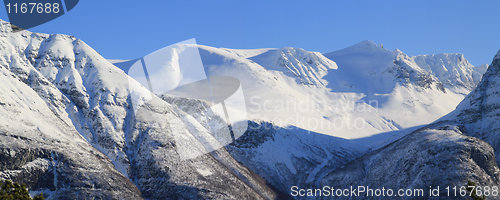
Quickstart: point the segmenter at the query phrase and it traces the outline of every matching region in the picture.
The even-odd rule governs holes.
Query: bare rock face
[[[500,118],[500,51],[495,57],[476,89],[472,92],[458,105],[456,110],[448,115],[445,119],[450,120],[457,120],[460,124],[464,125],[464,129],[468,132],[465,134],[479,138],[489,143],[495,150],[495,154],[497,159],[497,163],[500,163],[498,159],[500,155],[500,125],[498,122]]]

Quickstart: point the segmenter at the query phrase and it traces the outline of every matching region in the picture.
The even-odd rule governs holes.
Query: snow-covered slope
[[[399,51],[388,51],[370,42],[364,42],[347,51],[342,54],[344,60],[334,62],[319,54],[296,48],[270,49],[260,50],[264,53],[248,57],[260,51],[236,50],[240,53],[204,46],[199,46],[201,56],[208,73],[212,74],[233,76],[241,80],[245,92],[250,119],[272,121],[272,125],[265,123],[259,123],[252,125],[259,127],[249,131],[238,140],[243,142],[230,145],[226,148],[239,161],[265,179],[274,187],[286,193],[291,185],[306,185],[317,186],[324,176],[360,155],[387,144],[402,136],[397,134],[383,134],[378,137],[364,138],[374,134],[402,129],[432,121],[444,115],[454,109],[464,96],[444,87],[440,80],[429,71],[416,64],[413,58]],[[365,84],[361,90],[344,90],[343,81],[354,83],[373,83],[378,81],[380,85]],[[361,74],[372,67],[376,73]],[[344,66],[351,61],[352,69],[341,70],[351,65]],[[319,133],[341,137],[323,136]],[[302,171],[311,172],[305,175]]]
[[[364,101],[372,101],[377,102],[379,114],[391,120],[400,127],[410,127],[429,123],[453,110],[458,103],[473,89],[480,79],[480,74],[484,72],[484,67],[474,67],[460,54],[448,54],[410,57],[399,50],[388,50],[370,41],[364,41],[353,46],[337,51],[325,54],[325,56],[335,61],[339,67],[337,71],[326,76],[332,91],[341,92],[352,92],[364,94]]]
[[[251,119],[271,121],[276,125],[284,127],[293,126],[324,134],[346,138],[359,138],[369,136],[377,133],[397,130],[429,123],[450,112],[477,83],[483,68],[474,67],[462,56],[448,56],[445,65],[450,69],[463,69],[460,76],[447,76],[433,71],[439,63],[430,61],[438,59],[424,59],[425,56],[410,57],[399,50],[388,50],[370,41],[365,41],[353,46],[334,52],[322,55],[316,52],[311,52],[298,48],[241,50],[221,49],[204,46],[199,47],[203,62],[209,74],[226,75],[238,78],[242,83],[247,101],[248,113]],[[464,85],[461,77],[468,81]],[[416,57],[423,61],[417,62]]]
[[[337,69],[336,63],[326,58],[318,52],[309,52],[299,48],[283,48],[281,49],[269,50],[264,53],[258,55],[250,58],[249,59],[259,64],[269,70],[279,71],[290,77],[296,77],[296,81],[300,84],[316,86],[323,86],[327,84],[322,78],[327,74],[329,70]]]
[[[239,57],[246,58],[248,58],[256,56],[266,52],[270,50],[273,50],[273,48],[252,49],[236,49],[220,48],[223,50],[236,55]]]
[[[66,121],[52,111],[42,98],[31,88],[26,84],[32,84],[41,87],[48,82],[44,79],[34,78],[41,75],[32,70],[27,80],[9,71],[9,66],[1,64],[0,69],[0,79],[2,83],[0,87],[0,138],[1,157],[0,166],[0,178],[26,183],[31,189],[40,190],[49,195],[54,199],[74,199],[82,195],[105,199],[118,198],[136,199],[141,196],[139,191],[134,184],[116,170],[109,159],[85,141],[72,125],[70,121]],[[55,98],[60,98],[69,101],[60,92],[49,93]]]
[[[54,74],[50,69],[39,71],[32,65],[25,53],[33,52],[34,48],[38,49],[43,40],[49,40],[49,35],[20,32],[14,35],[4,21],[0,21],[0,79],[2,83],[0,87],[0,141],[1,150],[0,178],[13,180],[25,183],[32,189],[41,190],[53,199],[74,199],[82,195],[92,197],[108,199],[115,198],[123,198],[134,199],[142,197],[140,192],[135,185],[115,168],[110,159],[89,144],[76,129],[70,116],[75,114],[75,103],[81,103],[87,105],[82,102],[73,102],[60,90],[73,91],[78,95],[81,88],[73,87],[69,84],[61,90],[51,83],[49,79],[81,81],[81,79],[67,78],[72,75],[72,71],[66,71],[66,76],[51,76],[46,78],[44,74]],[[69,60],[54,56],[54,62],[64,63]]]
[[[293,126],[319,133],[347,138],[358,138],[385,131],[390,131],[399,129],[392,122],[377,114],[376,110],[366,102],[359,101],[364,94],[350,93],[332,93],[326,86],[323,77],[336,68],[335,63],[318,53],[310,52],[299,49],[287,48],[275,50],[269,50],[262,54],[248,59],[240,57],[225,50],[200,45],[199,49],[202,60],[209,75],[223,75],[235,77],[240,80],[244,91],[249,119],[270,121],[280,127]]]
[[[339,68],[336,73],[332,73],[328,78],[330,81],[329,86],[333,91],[340,92],[352,92],[372,94],[372,93],[381,94],[386,94],[391,92],[395,86],[394,81],[394,75],[389,72],[389,68],[393,67],[395,59],[399,52],[390,51],[370,41],[364,41],[362,42],[341,50],[325,54],[326,57],[334,61],[338,64]]]
[[[402,138],[378,150],[372,152],[357,159],[327,175],[321,182],[325,185],[330,185],[334,187],[341,187],[345,185],[365,185],[375,188],[424,188],[442,186],[460,186],[467,185],[468,181],[473,181],[477,186],[499,187],[500,181],[498,163],[500,144],[498,137],[500,130],[498,123],[500,112],[500,75],[500,51],[499,51],[478,85],[459,105],[454,111],[436,122],[417,130]],[[441,190],[441,196],[447,195],[446,190]],[[463,199],[468,198],[461,196],[452,198]],[[414,199],[414,197],[400,197],[404,199]],[[375,196],[370,199],[377,199]]]
[[[252,122],[249,127],[248,131],[234,143],[226,147],[231,154],[237,160],[262,177],[271,185],[275,188],[284,193],[288,193],[289,188],[294,185],[319,185],[319,180],[322,180],[325,175],[339,167],[367,152],[368,148],[353,141],[312,132],[294,127],[281,128],[270,123],[262,122],[258,123]]]
[[[188,144],[191,152],[203,147],[191,134],[202,135],[210,133],[193,118],[181,117],[186,115],[181,109],[155,96],[135,114],[130,97],[130,93],[143,93],[148,91],[133,81],[122,71],[110,63],[83,42],[71,36],[39,34],[26,31],[12,33],[8,24],[1,20],[0,29],[0,64],[3,75],[2,82],[14,83],[2,85],[1,118],[1,129],[5,136],[1,141],[7,156],[13,157],[16,151],[33,150],[43,152],[27,154],[28,158],[19,163],[10,158],[0,167],[3,178],[17,178],[13,174],[25,174],[36,169],[35,175],[17,176],[19,181],[32,183],[30,189],[52,191],[51,199],[71,198],[73,193],[87,193],[91,196],[118,199],[163,198],[186,198],[271,199],[275,197],[274,191],[266,186],[261,179],[236,161],[223,149],[189,160],[182,159],[176,146]],[[24,118],[26,125],[11,125],[11,121]],[[54,177],[54,184],[47,184],[45,177]],[[6,138],[17,138],[15,143]],[[65,197],[67,189],[72,191]],[[59,169],[51,170],[54,165]],[[64,170],[61,174],[57,170]]]

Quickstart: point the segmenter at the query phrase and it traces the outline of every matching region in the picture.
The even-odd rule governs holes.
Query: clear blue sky
[[[471,1],[451,0],[416,0],[412,1],[374,0],[361,1],[353,0],[330,1],[308,0],[297,1],[291,0],[282,1],[238,0],[205,0],[199,1],[181,0],[177,1],[161,0],[138,1],[124,0],[82,0],[72,11],[61,17],[30,30],[37,32],[71,34],[83,40],[107,58],[122,59],[139,57],[167,45],[191,38],[196,38],[199,44],[220,47],[234,48],[299,47],[312,51],[329,52],[343,48],[364,40],[370,40],[384,44],[385,48],[393,49],[397,48],[410,55],[450,52],[462,53],[474,64],[490,63],[492,58],[500,47],[500,1],[492,0]],[[0,18],[7,20],[5,10],[1,9]]]

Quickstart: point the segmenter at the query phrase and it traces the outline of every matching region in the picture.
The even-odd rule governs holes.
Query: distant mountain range
[[[323,55],[317,52],[311,52],[298,48],[244,50],[224,49],[203,46],[199,47],[203,62],[209,74],[234,76],[241,80],[247,97],[250,118],[269,121],[281,126],[291,125],[324,134],[348,138],[359,138],[382,132],[397,130],[429,123],[450,112],[475,86],[488,65],[474,67],[460,54],[445,54],[410,57],[398,50],[390,51],[370,41],[365,41],[350,47]],[[313,117],[320,125],[306,124]],[[264,109],[262,105],[268,105],[265,107],[278,109]],[[363,108],[375,108],[375,111]]]
[[[76,37],[64,35],[53,35],[23,31],[13,33],[8,22],[0,20],[0,106],[0,178],[26,183],[31,191],[42,192],[50,199],[100,198],[105,199],[163,199],[167,198],[260,199],[290,198],[290,187],[296,185],[315,187],[327,184],[334,186],[387,183],[387,187],[403,186],[410,187],[445,184],[462,184],[470,180],[480,184],[498,184],[498,169],[495,157],[499,143],[495,136],[499,129],[495,122],[500,101],[496,87],[500,57],[496,57],[491,65],[472,66],[462,54],[446,54],[409,56],[398,50],[388,50],[370,41],[365,41],[338,51],[323,54],[298,48],[240,50],[197,45],[207,76],[224,75],[240,79],[246,102],[250,128],[234,142],[218,150],[184,161],[176,150],[177,146],[189,144],[193,149],[204,148],[192,135],[211,136],[210,125],[199,116],[181,117],[207,105],[205,101],[160,95],[147,102],[138,116],[134,111],[130,94],[130,83],[140,92],[149,92],[112,63],[124,61],[108,60]]]

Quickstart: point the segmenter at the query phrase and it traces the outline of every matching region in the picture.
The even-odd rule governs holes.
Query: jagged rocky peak
[[[419,66],[428,71],[433,73],[438,79],[440,79],[447,88],[452,88],[463,87],[471,90],[479,83],[481,75],[484,73],[484,66],[480,67],[475,67],[467,60],[463,54],[455,53],[447,53],[443,54],[421,55],[413,57],[415,61]]]
[[[261,54],[248,58],[269,70],[279,71],[291,77],[294,77],[299,84],[321,86],[325,85],[326,83],[322,78],[327,74],[329,70],[337,69],[337,66],[335,62],[325,57],[320,52],[315,52],[307,51],[301,48],[286,47],[282,48],[269,50]]]
[[[431,89],[433,86],[440,91],[446,92],[444,87],[437,77],[436,77],[430,72],[423,69],[417,64],[414,61],[411,57],[398,50],[396,50],[397,55],[394,61],[394,67],[390,68],[389,72],[393,73],[396,79],[401,85],[406,86],[414,85],[424,89]]]
[[[463,54],[455,53],[449,53],[426,55],[410,56],[398,49],[392,51],[384,48],[370,41],[364,41],[362,42],[341,50],[325,54],[325,56],[336,62],[339,66],[339,71],[348,75],[365,78],[369,75],[375,75],[382,76],[387,72],[393,73],[397,80],[404,85],[410,85],[410,83],[425,88],[429,88],[429,85],[436,85],[437,89],[445,92],[445,89],[451,90],[455,93],[466,95],[479,83],[482,75],[485,71],[486,66],[484,65],[477,67],[473,66],[465,57]],[[379,85],[378,88],[383,88],[383,85]],[[364,76],[363,73],[369,73]],[[414,78],[409,77],[414,75]]]

